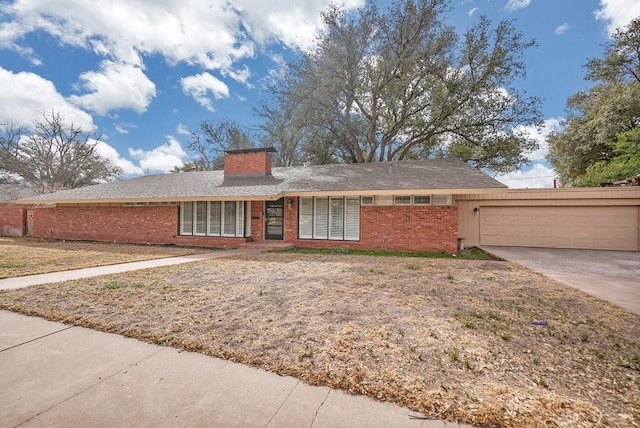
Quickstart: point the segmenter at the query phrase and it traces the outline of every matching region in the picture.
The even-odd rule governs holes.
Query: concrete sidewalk
[[[0,290],[5,289],[16,289],[35,285],[59,282],[68,280],[86,278],[109,274],[119,273],[155,267],[167,266],[197,261],[207,260],[231,256],[239,254],[259,253],[259,250],[247,249],[237,249],[235,250],[220,250],[215,252],[163,258],[149,260],[88,268],[34,275],[19,277],[0,279]]]
[[[411,419],[410,415],[421,416],[407,409],[330,389],[305,385],[296,379],[202,355],[149,344],[123,337],[0,310],[0,426],[71,427],[77,426],[108,427],[120,426],[189,427],[405,427],[417,428],[456,427],[460,425],[434,420]]]

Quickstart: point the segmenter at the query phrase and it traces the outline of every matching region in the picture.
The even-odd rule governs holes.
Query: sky
[[[124,171],[127,177],[167,172],[192,158],[186,149],[190,129],[196,129],[203,120],[214,121],[228,118],[250,127],[260,123],[253,110],[267,95],[265,87],[297,53],[311,48],[315,34],[321,28],[320,13],[332,0],[125,0],[0,0],[0,123],[30,124],[52,110],[62,114],[66,120],[100,135],[99,152]],[[517,172],[496,177],[510,187],[552,187],[555,174],[545,157],[548,151],[544,137],[551,131],[560,130],[567,98],[592,84],[583,80],[584,66],[588,59],[602,56],[603,48],[616,28],[623,27],[640,14],[640,0],[452,0],[447,22],[461,33],[485,14],[495,23],[504,19],[513,20],[526,39],[535,39],[539,45],[526,53],[527,77],[513,84],[531,96],[541,97],[544,122],[541,132],[532,127],[522,129],[540,142],[540,149],[529,155],[531,162]],[[362,6],[365,0],[345,0],[341,3],[347,11]],[[391,5],[391,0],[374,0],[383,10]]]

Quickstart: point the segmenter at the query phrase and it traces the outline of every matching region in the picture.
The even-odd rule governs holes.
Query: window
[[[207,212],[208,202],[196,202],[195,219],[195,226],[194,235],[206,235],[207,216]]]
[[[415,196],[414,197],[414,205],[430,205],[431,203],[431,196],[429,195],[417,195]]]
[[[220,236],[221,232],[221,220],[222,216],[221,211],[222,202],[218,201],[210,202],[208,233],[209,235]]]
[[[358,240],[360,237],[360,197],[314,197],[300,198],[299,221],[299,238],[304,239]]]
[[[314,239],[327,239],[328,235],[328,198],[314,198],[314,203],[313,236]]]
[[[452,195],[434,195],[434,197],[433,201],[434,205],[451,205],[452,203]]]
[[[411,203],[411,196],[394,196],[394,204],[397,205],[410,205]]]
[[[193,205],[190,201],[189,203],[180,203],[180,234],[185,235],[191,235],[193,232]]]
[[[329,214],[330,220],[329,239],[343,240],[344,236],[344,198],[330,198],[330,209]]]
[[[299,205],[299,238],[304,239],[309,239],[313,238],[313,224],[314,202],[313,198],[300,198]]]
[[[224,205],[222,226],[223,226],[221,235],[225,236],[235,236],[236,228],[236,206],[235,202],[226,201],[222,204]]]
[[[362,196],[361,199],[361,205],[374,205],[374,197],[372,196]]]
[[[243,237],[245,232],[245,203],[241,201],[216,201],[210,202],[199,201],[195,202],[184,202],[180,204],[180,235]]]

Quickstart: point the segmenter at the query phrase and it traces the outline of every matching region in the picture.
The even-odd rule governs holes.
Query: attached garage
[[[456,198],[459,216],[458,237],[466,246],[491,245],[536,247],[640,251],[640,187],[621,188],[540,189],[511,189],[503,193],[461,196]]]
[[[594,206],[590,207],[542,207],[538,206],[522,207],[494,207],[486,206],[480,212],[480,245],[491,245],[522,246],[560,248],[579,248],[635,251],[638,247],[638,207],[625,206],[611,207]]]

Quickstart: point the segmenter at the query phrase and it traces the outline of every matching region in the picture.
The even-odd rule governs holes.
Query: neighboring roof
[[[457,194],[476,193],[506,189],[505,185],[460,160],[448,159],[346,164],[320,165],[272,169],[272,175],[257,177],[224,177],[223,171],[188,172],[146,176],[21,199],[19,203],[53,203],[138,202],[231,199],[277,199],[283,196],[311,194],[361,194],[387,194],[448,193]]]
[[[19,199],[28,198],[38,194],[26,185],[22,184],[4,184],[0,186],[0,204],[4,204],[13,203]]]

